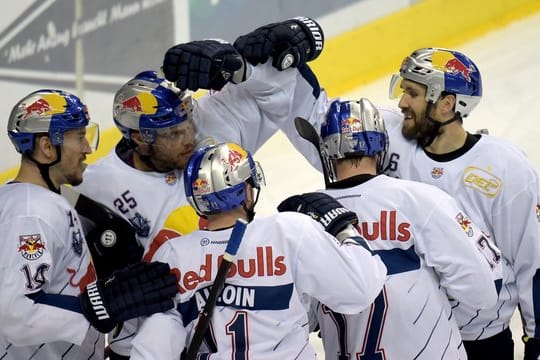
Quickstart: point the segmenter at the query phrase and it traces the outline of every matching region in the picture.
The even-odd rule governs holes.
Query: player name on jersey
[[[237,275],[243,278],[250,278],[256,276],[260,277],[269,276],[280,276],[286,273],[287,268],[285,262],[285,257],[281,255],[277,256],[274,255],[272,246],[256,247],[256,257],[252,258],[239,258],[232,263],[227,277],[232,277]],[[216,273],[223,259],[223,255],[217,256],[209,253],[205,255],[205,261],[198,270],[187,270],[182,273],[180,270],[176,269],[179,280],[179,286],[181,295],[187,291],[196,289],[199,284],[205,282],[209,282],[215,277],[211,274]]]

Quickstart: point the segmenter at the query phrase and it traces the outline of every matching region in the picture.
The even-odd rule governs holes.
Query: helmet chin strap
[[[31,156],[28,156],[30,160],[35,163],[38,168],[43,179],[47,185],[50,190],[56,193],[60,194],[60,189],[55,186],[52,181],[50,177],[50,167],[55,165],[61,161],[61,150],[60,146],[55,146],[57,154],[57,159],[52,162],[47,164],[41,163],[36,160]]]
[[[439,122],[430,117],[430,113],[433,102],[430,101],[427,103],[425,119],[429,121],[433,125],[432,129],[427,131],[418,138],[418,143],[424,148],[432,144],[435,138],[439,135],[439,131],[442,127],[447,125],[459,119],[459,118],[456,112],[453,117],[448,120],[443,122]]]
[[[243,208],[247,215],[248,221],[249,222],[250,222],[254,219],[255,213],[254,209],[258,201],[260,192],[259,189],[255,188],[253,188],[257,190],[254,202],[250,208],[248,208],[244,202],[243,207]]]

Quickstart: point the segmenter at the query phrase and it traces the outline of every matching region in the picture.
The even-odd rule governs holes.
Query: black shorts
[[[514,360],[514,344],[510,328],[508,328],[503,331],[491,337],[475,341],[463,341],[467,355],[469,360],[488,360],[492,359],[503,360]]]

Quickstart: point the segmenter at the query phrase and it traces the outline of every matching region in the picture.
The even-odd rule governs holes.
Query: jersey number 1
[[[384,349],[380,348],[380,343],[383,331],[387,308],[386,288],[384,288],[371,305],[368,324],[367,323],[361,352],[356,354],[356,359],[365,360],[386,360]],[[347,321],[344,315],[339,313],[334,312],[323,304],[323,312],[331,316],[336,327],[339,341],[340,352],[338,355],[338,360],[349,360],[350,358],[347,347],[347,329],[346,327]]]

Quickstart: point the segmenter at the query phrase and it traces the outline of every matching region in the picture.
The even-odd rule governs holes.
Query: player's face
[[[159,130],[152,148],[152,152],[151,156],[153,165],[159,170],[164,171],[175,169],[183,169],[187,163],[195,148],[195,129],[192,121],[188,120],[170,128]]]
[[[424,134],[434,125],[426,119],[426,110],[427,106],[426,95],[426,86],[409,80],[404,79],[401,84],[402,92],[398,105],[402,112],[404,117],[402,125],[402,133],[405,138],[411,140],[420,138]]]
[[[63,142],[61,148],[61,161],[56,165],[50,168],[55,170],[58,175],[58,185],[62,184],[79,185],[82,181],[83,177],[83,173],[86,168],[87,164],[84,163],[88,154],[92,153],[92,149],[87,138],[85,128],[80,129],[65,131],[63,138]]]

